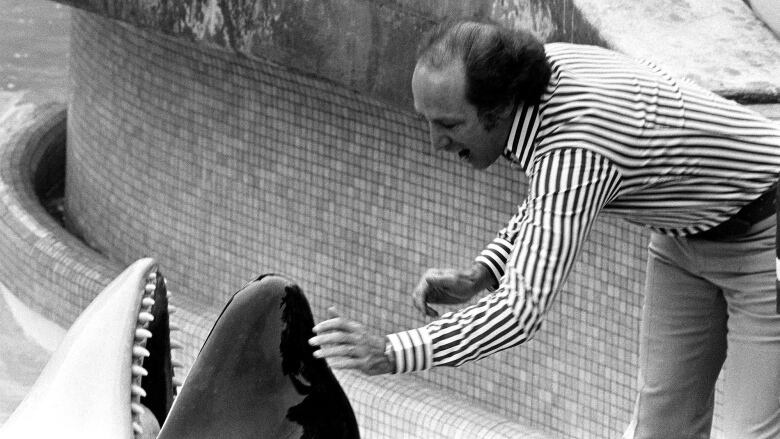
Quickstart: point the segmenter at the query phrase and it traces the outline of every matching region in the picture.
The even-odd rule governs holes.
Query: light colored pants
[[[639,393],[632,420],[623,438],[688,439],[710,439],[716,381],[725,359],[724,375],[723,418],[719,426],[727,439],[780,438],[780,316],[775,313],[775,220],[773,216],[756,224],[747,235],[737,240],[721,242],[653,235],[650,244],[640,344]]]

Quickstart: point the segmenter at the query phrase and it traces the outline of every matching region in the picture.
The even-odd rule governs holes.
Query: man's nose
[[[436,150],[444,150],[452,143],[450,138],[443,131],[431,124],[429,127],[430,139],[432,147]]]

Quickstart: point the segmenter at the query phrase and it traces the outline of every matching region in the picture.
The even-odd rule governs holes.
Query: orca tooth
[[[169,304],[168,307],[168,313],[171,314],[175,314],[178,310],[175,306]]]
[[[150,307],[154,305],[155,301],[151,297],[147,297],[143,299],[142,300],[142,305],[146,307]]]
[[[141,340],[145,340],[152,337],[152,333],[148,330],[144,328],[137,328],[135,331],[135,336],[136,338]]]
[[[132,426],[134,431],[136,435],[141,435],[143,434],[143,430],[141,426],[141,425],[136,422],[132,422]]]
[[[140,416],[144,413],[144,409],[142,405],[138,403],[132,402],[131,405],[131,409],[132,413],[138,416]]]
[[[171,365],[176,368],[183,368],[183,364],[180,362],[172,359],[171,361]]]
[[[133,356],[136,357],[148,357],[150,356],[150,352],[146,349],[144,347],[138,346],[133,346]]]
[[[155,291],[156,287],[157,286],[153,283],[149,283],[145,285],[145,291],[147,294],[151,294]]]
[[[176,331],[181,329],[177,324],[169,322],[169,330],[172,331]]]
[[[183,347],[180,343],[174,340],[170,340],[169,344],[171,349],[182,349]]]
[[[140,312],[138,316],[138,320],[143,324],[146,324],[154,320],[154,316],[151,313],[147,312]]]
[[[171,380],[175,387],[180,387],[183,385],[183,381],[180,378],[176,377],[172,377]]]
[[[139,365],[135,364],[134,363],[131,367],[132,373],[134,376],[139,376],[143,377],[148,375],[148,373],[146,369]]]
[[[140,386],[136,384],[132,384],[131,387],[131,394],[134,396],[146,397],[146,391]]]
[[[172,293],[169,289],[166,293],[166,298],[170,299],[172,295]]]

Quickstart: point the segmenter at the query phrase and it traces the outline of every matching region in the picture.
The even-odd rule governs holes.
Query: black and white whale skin
[[[313,318],[307,301],[299,287],[281,275],[263,275],[232,296],[214,325],[177,397],[176,388],[180,383],[174,375],[174,367],[181,366],[171,360],[171,349],[179,346],[170,340],[170,331],[178,329],[168,321],[175,309],[168,304],[169,292],[155,262],[147,257],[134,263],[108,285],[76,320],[27,396],[0,428],[0,439],[26,438],[121,439],[173,438],[346,439],[359,438],[358,427],[349,401],[324,360],[314,358],[308,340],[312,336]]]
[[[166,419],[158,438],[243,438],[348,439],[359,438],[358,427],[350,404],[341,387],[324,360],[312,357],[314,348],[308,344],[314,323],[310,307],[300,288],[285,277],[277,275],[265,275],[249,283],[232,297],[215,323]]]
[[[154,436],[154,432],[165,419],[175,395],[174,364],[171,359],[171,348],[169,318],[168,292],[163,278],[152,258],[137,261],[118,276],[95,298],[74,323],[23,401],[0,428],[0,439],[29,438],[109,438],[124,439]],[[145,423],[150,426],[144,434],[142,427]]]

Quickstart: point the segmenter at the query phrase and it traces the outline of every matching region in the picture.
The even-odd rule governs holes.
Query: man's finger
[[[318,334],[308,340],[311,345],[318,345],[318,346],[335,344],[360,345],[363,339],[363,334],[359,334],[351,332],[337,331],[326,331],[326,332]]]
[[[309,344],[317,346],[343,344],[347,344],[354,345],[357,337],[350,333],[341,331],[333,331],[319,334],[309,339]]]
[[[358,358],[363,356],[356,345],[340,344],[338,345],[327,345],[314,352],[313,355],[318,358],[332,358],[337,357]]]
[[[360,330],[361,326],[359,323],[340,317],[336,317],[319,323],[312,328],[312,332],[319,333],[331,331],[354,332]]]
[[[425,316],[434,317],[438,317],[439,313],[433,308],[428,305],[424,299],[422,294],[413,293],[413,304],[415,308]]]
[[[429,306],[427,302],[429,301],[430,297],[425,297],[430,294],[431,287],[427,280],[423,279],[419,285],[412,291],[412,298],[414,307],[425,316],[434,317],[438,317],[438,312]]]

